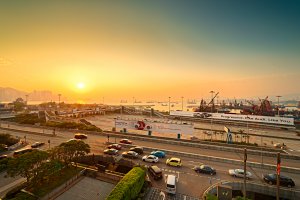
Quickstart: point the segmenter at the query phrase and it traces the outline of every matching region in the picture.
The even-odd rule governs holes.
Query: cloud
[[[0,66],[8,66],[13,64],[14,63],[10,60],[3,57],[0,57]]]

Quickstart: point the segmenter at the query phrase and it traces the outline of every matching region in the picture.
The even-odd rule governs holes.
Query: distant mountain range
[[[24,99],[25,101],[26,99],[26,95],[28,95],[28,101],[48,101],[52,100],[57,99],[57,95],[52,95],[54,94],[50,91],[40,91],[26,92],[12,88],[5,87],[7,88],[0,87],[0,102],[9,102],[13,101],[19,97]]]

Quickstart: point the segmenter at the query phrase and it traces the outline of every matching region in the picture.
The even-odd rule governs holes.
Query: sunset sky
[[[40,1],[9,0],[0,2],[0,87],[10,87],[29,92],[33,90],[51,90],[54,94],[59,93],[70,99],[117,99],[130,99],[134,96],[138,99],[166,99],[170,96],[178,99],[182,96],[190,98],[210,97],[209,90],[220,91],[220,97],[232,98],[259,97],[300,93],[300,1],[273,1],[269,0],[249,1],[232,0],[220,1],[160,1],[156,0],[148,1]]]

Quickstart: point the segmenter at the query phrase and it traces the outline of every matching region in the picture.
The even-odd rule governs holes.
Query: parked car
[[[182,159],[173,157],[169,159],[167,159],[166,164],[170,166],[174,166],[178,167],[182,166],[181,160]]]
[[[159,158],[164,158],[165,156],[165,152],[161,151],[153,151],[149,154],[152,155],[153,155]]]
[[[112,144],[110,145],[106,148],[111,149],[121,150],[122,148],[123,147],[119,144]]]
[[[74,138],[77,139],[87,139],[87,135],[85,134],[78,133],[74,135]]]
[[[132,144],[132,141],[127,139],[122,139],[121,138],[120,143],[127,144]]]
[[[7,158],[9,157],[6,155],[0,155],[0,160]]]
[[[133,151],[139,154],[143,154],[143,147],[137,147],[139,146],[130,148],[130,151]]]
[[[31,147],[33,148],[37,148],[46,144],[43,142],[36,142],[32,144]]]
[[[242,169],[230,169],[229,171],[229,175],[233,176],[234,177],[238,177],[243,178],[244,176],[244,170]],[[253,176],[252,175],[249,171],[246,171],[246,178],[249,179]]]
[[[152,176],[153,176],[154,179],[157,180],[162,178],[162,171],[159,167],[155,166],[149,166],[148,169],[149,174]]]
[[[216,174],[216,170],[213,168],[207,165],[199,165],[201,166],[196,166],[193,168],[196,172],[201,173],[207,174],[214,175]]]
[[[176,194],[176,176],[172,175],[167,175],[166,180],[166,192],[170,194]]]
[[[138,153],[137,153],[133,151],[126,151],[128,152],[123,152],[122,155],[123,157],[133,159],[138,158]]]
[[[280,187],[281,186],[285,186],[290,188],[295,186],[295,185],[294,181],[290,178],[285,176],[280,175],[279,178]],[[272,185],[274,184],[275,186],[277,183],[277,175],[275,174],[267,174],[263,176],[263,180],[269,184]]]
[[[142,160],[146,162],[158,163],[157,162],[159,161],[158,157],[157,157],[153,155],[147,155],[149,156],[145,155],[147,156],[143,156]]]
[[[118,154],[118,150],[114,149],[105,149],[104,152],[104,154],[113,155],[117,155]]]

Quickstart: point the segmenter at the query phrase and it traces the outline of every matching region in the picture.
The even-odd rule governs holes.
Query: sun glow
[[[77,88],[81,90],[85,88],[85,84],[83,82],[79,82],[78,84],[77,82]]]

